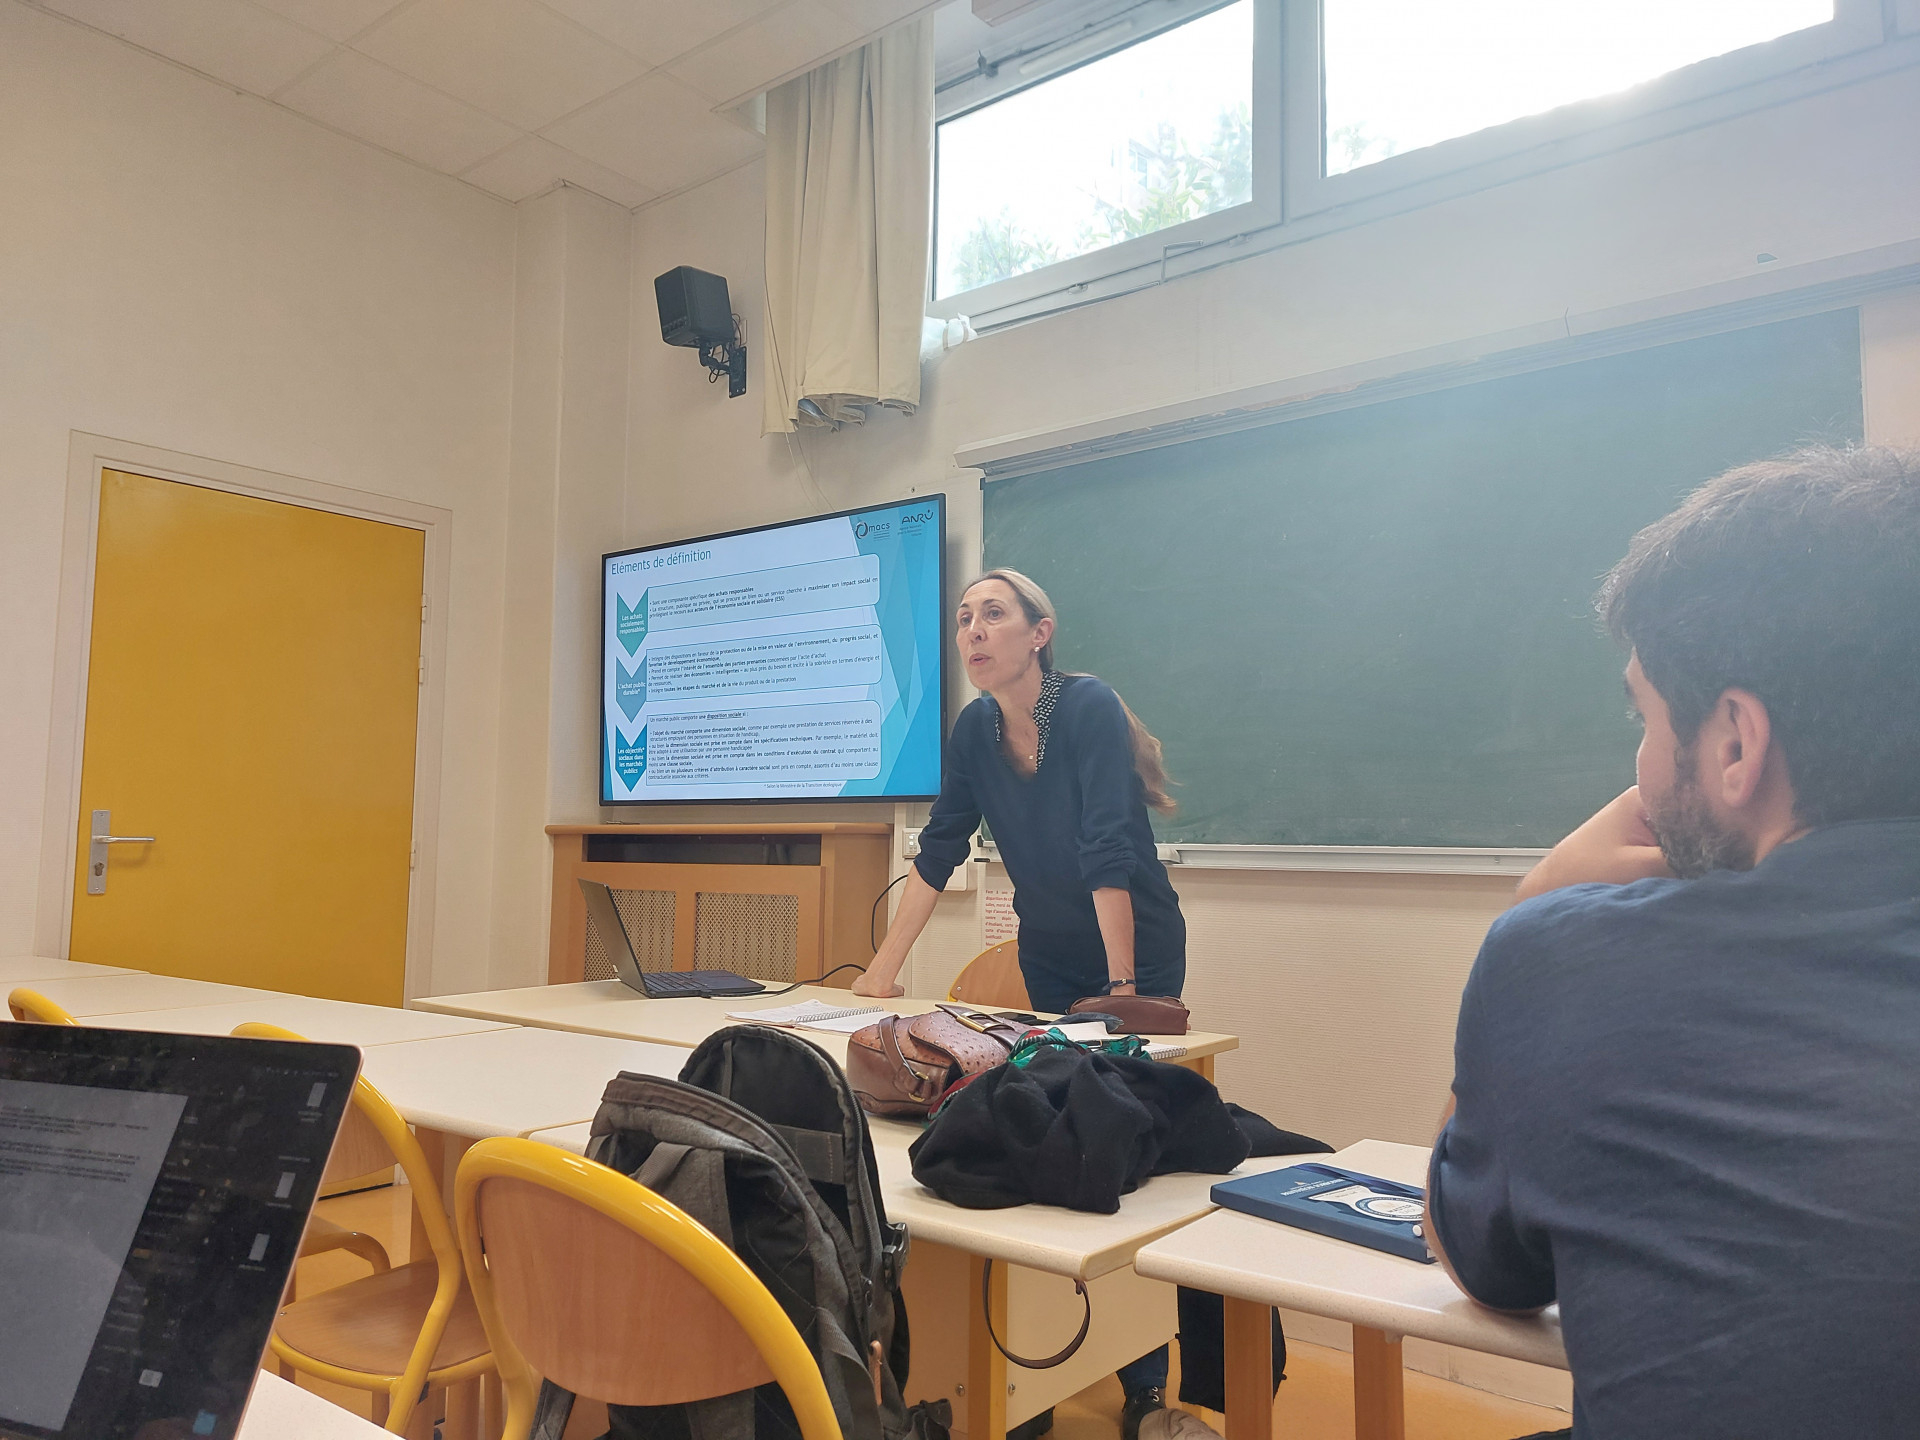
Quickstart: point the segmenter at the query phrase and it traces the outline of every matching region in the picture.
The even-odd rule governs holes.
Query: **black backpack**
[[[608,1084],[592,1128],[588,1157],[631,1176],[676,1204],[728,1243],[780,1303],[816,1357],[845,1440],[895,1440],[927,1425],[903,1403],[909,1348],[905,1310],[898,1288],[907,1248],[905,1227],[887,1222],[867,1123],[839,1067],[818,1047],[785,1031],[745,1024],[716,1032],[691,1053],[678,1082],[625,1072]],[[610,1406],[611,1440],[799,1440],[798,1424],[777,1384],[679,1407]],[[544,1385],[532,1440],[558,1440],[574,1397],[550,1384]]]

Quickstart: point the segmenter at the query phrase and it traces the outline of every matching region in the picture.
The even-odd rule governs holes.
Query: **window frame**
[[[939,126],[1165,34],[1238,0],[1198,0],[1171,22],[1021,82],[956,87],[936,105],[935,165],[928,276],[927,315],[944,319],[1023,306],[1057,297],[1056,309],[1071,306],[1096,281],[1146,265],[1163,264],[1170,255],[1277,225],[1282,217],[1281,0],[1252,0],[1254,21],[1252,68],[1253,191],[1252,201],[1050,264],[1009,278],[942,297],[938,295]]]
[[[1879,45],[1885,38],[1880,0],[1835,0],[1832,21],[1680,67],[1623,92],[1570,102],[1555,109],[1437,142],[1332,176],[1325,175],[1325,77],[1322,0],[1287,0],[1284,45],[1290,58],[1283,129],[1286,217],[1291,220],[1447,177],[1469,178],[1471,173],[1528,152],[1574,141],[1614,125],[1731,92],[1786,73]],[[1473,186],[1460,183],[1448,192],[1456,194]]]

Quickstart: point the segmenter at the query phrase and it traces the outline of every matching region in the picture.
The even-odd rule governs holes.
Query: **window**
[[[935,295],[946,298],[1131,241],[1160,235],[1250,203],[1254,199],[1254,0],[1239,0],[940,122],[935,237]],[[1069,55],[1108,36],[1120,43],[1139,20],[1123,18],[1059,49]],[[1031,61],[1010,63],[1008,68],[1045,67],[1051,58],[1044,52]]]
[[[1600,6],[1589,0],[1352,0],[1323,0],[1324,173],[1330,176],[1570,103],[1619,92],[1688,65],[1833,20],[1833,0],[1615,0]]]
[[[1884,38],[1880,0],[1462,0],[1288,0],[1286,7],[1286,217],[1289,225],[1317,212],[1420,185],[1434,199],[1769,103],[1793,91],[1769,94],[1761,87],[1796,70],[1875,46]]]
[[[1385,214],[1446,199],[1917,61],[1910,42],[1885,43],[1902,24],[1920,25],[1918,0],[1423,0],[1059,0],[1066,24],[1038,5],[1031,21],[990,28],[956,4],[938,102],[932,312],[994,326],[1118,294]]]

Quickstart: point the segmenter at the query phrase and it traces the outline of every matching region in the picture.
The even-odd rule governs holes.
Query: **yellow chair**
[[[69,1026],[78,1026],[77,1019],[56,1002],[29,987],[17,987],[10,992],[7,1004],[14,1021]]]
[[[459,1253],[432,1169],[416,1138],[392,1104],[365,1078],[357,1079],[352,1104],[409,1179],[418,1218],[433,1257],[384,1270],[282,1306],[268,1346],[284,1367],[374,1394],[374,1417],[389,1433],[432,1436],[432,1407],[420,1406],[429,1392],[475,1379],[495,1368],[471,1293],[465,1287]],[[299,1041],[305,1038],[276,1026],[255,1023],[237,1026],[235,1036]],[[364,1152],[351,1161],[367,1170]]]
[[[980,1007],[1031,1010],[1031,1003],[1018,962],[1017,940],[1009,940],[988,948],[968,963],[951,984],[947,999]]]
[[[814,1357],[780,1305],[733,1251],[676,1206],[626,1176],[552,1146],[509,1138],[481,1140],[464,1155],[456,1177],[456,1214],[471,1287],[496,1355],[506,1394],[504,1440],[527,1440],[542,1377],[582,1396],[613,1404],[653,1406],[691,1402],[777,1381],[787,1396],[805,1440],[841,1440],[841,1432]]]
[[[395,1160],[377,1130],[357,1107],[346,1112],[320,1185],[321,1197],[361,1187],[380,1171],[390,1172]],[[301,1259],[343,1249],[367,1261],[375,1273],[391,1269],[389,1253],[377,1238],[363,1231],[352,1230],[314,1213],[309,1220],[298,1255]],[[297,1295],[297,1267],[295,1276],[290,1277],[285,1299],[291,1302]]]

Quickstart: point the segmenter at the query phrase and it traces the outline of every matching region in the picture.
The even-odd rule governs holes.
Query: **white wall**
[[[1920,238],[1920,77],[1909,69],[1316,239],[1134,295],[995,333],[950,353],[929,372],[922,412],[910,419],[882,413],[864,429],[788,440],[759,437],[757,405],[712,391],[689,358],[636,323],[628,543],[663,540],[943,488],[951,495],[952,572],[963,575],[979,558],[977,483],[951,461],[956,445],[1061,427],[1621,308]],[[1456,996],[1481,935],[1511,893],[1503,882],[1461,878],[1174,872],[1191,926],[1189,993],[1200,1020],[1248,1037],[1219,1067],[1226,1090],[1285,1125],[1343,1143],[1362,1136],[1424,1141],[1449,1083]],[[725,274],[749,326],[752,384],[760,383],[762,173],[755,165],[636,215],[634,293],[659,272],[683,262]],[[1897,297],[1867,305],[1870,418],[1875,438],[1920,434],[1920,306]],[[916,957],[917,989],[941,983],[979,942],[977,896],[948,896]]]
[[[562,188],[520,203],[516,275],[514,372],[498,770],[500,787],[494,834],[491,983],[505,987],[545,981],[551,853],[543,826],[598,819],[599,553],[616,545],[622,526],[626,439],[630,217],[625,209],[579,189]]]
[[[513,300],[514,208],[12,0],[0,3],[0,517],[0,953],[25,953],[33,940],[47,758],[57,589],[70,430],[86,431],[451,509],[453,546],[433,984],[442,991],[486,984]]]

